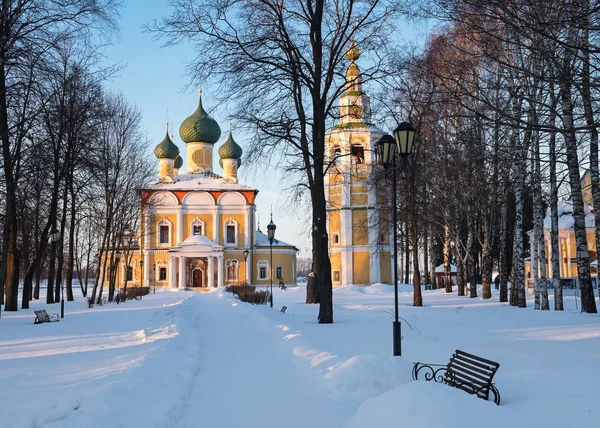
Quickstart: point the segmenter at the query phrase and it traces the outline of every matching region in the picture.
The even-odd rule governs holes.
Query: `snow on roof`
[[[444,273],[444,264],[442,264],[435,268],[435,273]],[[451,273],[456,273],[457,271],[456,265],[450,264]]]
[[[186,251],[211,250],[219,250],[224,248],[204,235],[196,234],[189,237],[182,242],[178,245],[173,247],[170,251],[177,252],[181,251],[186,252]]]
[[[239,190],[255,190],[255,189],[245,185],[236,182],[232,182],[225,179],[217,174],[210,172],[205,172],[203,173],[192,173],[177,175],[179,176],[173,178],[174,182],[159,182],[145,187],[145,189],[164,190]]]
[[[557,206],[559,218],[559,230],[573,229],[574,221],[572,214],[573,210],[572,202],[569,200],[559,202]],[[586,204],[584,207],[585,220],[586,228],[594,228],[595,226],[594,215],[592,207]],[[550,211],[549,210],[544,220],[544,229],[550,229],[551,227]]]
[[[256,229],[255,234],[255,246],[262,246],[269,247],[270,245],[268,238],[268,236],[261,231]],[[274,239],[273,243],[273,247],[296,247],[293,245],[277,239]]]

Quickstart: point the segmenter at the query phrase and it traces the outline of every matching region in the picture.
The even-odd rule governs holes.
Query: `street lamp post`
[[[383,135],[376,144],[376,150],[377,160],[387,171],[391,166],[392,172],[392,215],[393,237],[393,267],[392,278],[394,285],[394,307],[395,311],[393,325],[393,356],[401,356],[401,326],[398,314],[398,289],[397,272],[398,268],[397,251],[397,183],[396,150],[404,160],[412,153],[413,142],[416,129],[410,124],[403,121],[394,131],[395,138],[389,135]]]
[[[54,228],[53,229],[50,234],[49,239],[52,244],[52,245],[56,245],[60,239],[60,235],[59,231]],[[61,318],[64,318],[64,294],[62,284],[63,279],[61,274],[60,279],[61,277],[61,285],[60,283],[61,291]],[[56,283],[56,287],[60,286]]]
[[[118,274],[120,258],[121,258],[121,251],[117,249],[115,256],[116,262],[115,283],[115,284],[117,288],[117,295],[116,300],[118,305],[120,301],[120,289],[118,281],[119,281]]]
[[[246,271],[247,273],[247,258],[249,254],[248,248],[243,251],[244,261],[245,261],[244,268]],[[244,290],[244,300],[246,303],[247,299],[246,301],[247,294],[246,296],[247,284],[247,276],[245,273],[244,284],[243,282]]]
[[[272,255],[272,249],[273,243],[275,236],[276,225],[272,222],[272,213],[271,215],[271,220],[267,227],[268,235],[268,239],[270,243],[270,307],[273,308],[273,297],[272,278],[273,274]]]
[[[141,276],[140,283],[140,300],[142,300],[143,288],[143,279],[144,269],[143,271],[144,265],[144,260],[141,259],[139,263],[140,265],[140,278]]]
[[[154,284],[153,290],[153,294],[155,294],[156,288],[156,264],[153,264],[153,273],[154,271],[153,278],[153,286]]]

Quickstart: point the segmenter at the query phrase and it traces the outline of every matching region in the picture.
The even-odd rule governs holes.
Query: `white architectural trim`
[[[264,260],[259,260],[256,265],[257,267],[257,280],[265,280],[269,279],[269,263],[268,261],[263,259]],[[265,267],[265,272],[266,276],[262,277],[260,273],[260,269],[261,267]]]
[[[224,275],[228,283],[234,282],[238,282],[239,280],[239,269],[240,263],[238,259],[227,259],[225,262],[225,270]],[[234,270],[234,278],[230,277],[229,272],[229,266],[233,264]]]

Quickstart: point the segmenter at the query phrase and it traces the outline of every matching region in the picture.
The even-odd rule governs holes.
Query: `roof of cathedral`
[[[204,235],[198,234],[194,234],[186,239],[178,245],[173,247],[170,251],[175,252],[192,252],[202,250],[206,251],[209,250],[220,250],[224,247],[216,243]]]
[[[268,239],[268,236],[258,229],[255,232],[255,239],[254,239],[256,247],[270,247],[270,243]],[[296,246],[274,238],[273,247],[289,247],[296,248]]]
[[[234,191],[257,191],[256,189],[242,184],[228,181],[221,176],[211,172],[205,172],[201,173],[191,173],[181,174],[173,178],[173,182],[160,182],[144,187],[144,189],[180,191],[187,190],[218,191],[225,191],[229,190]]]
[[[237,144],[233,138],[231,129],[229,135],[229,136],[223,145],[219,148],[218,152],[220,159],[240,159],[243,153],[242,148]]]
[[[197,142],[201,142],[216,143],[219,139],[221,135],[221,130],[218,124],[204,109],[202,103],[202,93],[201,91],[199,99],[198,107],[194,113],[183,121],[179,130],[181,139],[186,143]]]
[[[155,156],[159,159],[174,159],[178,157],[180,152],[178,147],[172,141],[168,134],[168,128],[164,139],[157,145],[154,151]]]
[[[180,169],[183,165],[183,159],[179,154],[175,159],[174,164],[174,168]]]

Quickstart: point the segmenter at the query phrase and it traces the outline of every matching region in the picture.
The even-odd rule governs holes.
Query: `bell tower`
[[[371,123],[371,114],[369,98],[363,90],[361,72],[356,62],[362,54],[353,42],[346,52],[346,57],[350,62],[345,77],[345,90],[339,100],[339,121],[326,136],[326,151],[328,158],[326,179],[326,189],[328,205],[328,220],[329,244],[332,269],[332,280],[334,286],[353,284],[391,283],[392,260],[391,256],[390,237],[391,231],[385,221],[380,221],[378,206],[378,192],[375,184],[371,179],[372,168],[376,167],[375,152],[375,142],[385,133]]]

